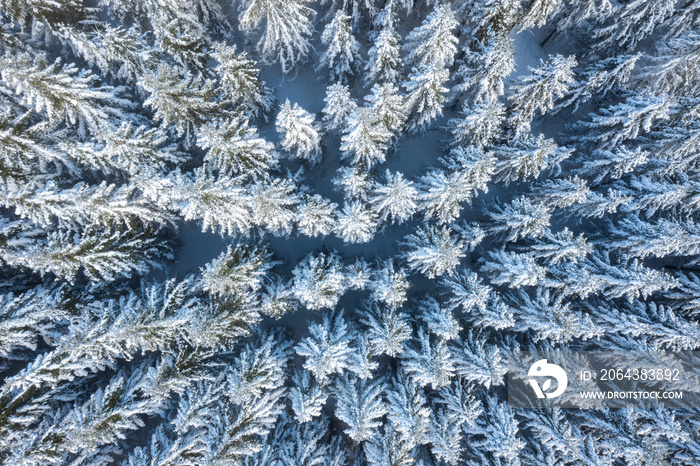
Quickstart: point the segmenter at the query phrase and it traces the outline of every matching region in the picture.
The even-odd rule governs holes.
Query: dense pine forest
[[[676,410],[660,404],[618,409],[516,409],[506,399],[508,357],[513,351],[641,351],[651,355],[700,349],[700,0],[0,0],[0,465],[354,465],[700,465],[700,409]]]

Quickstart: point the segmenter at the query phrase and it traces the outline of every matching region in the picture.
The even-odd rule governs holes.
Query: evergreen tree
[[[223,120],[212,122],[202,126],[197,142],[200,147],[207,151],[204,161],[226,175],[246,175],[259,178],[264,177],[270,168],[276,167],[278,156],[274,150],[274,146],[258,136],[255,128],[250,128],[247,121],[236,118],[228,121]]]
[[[603,334],[603,329],[595,325],[589,316],[571,309],[571,303],[564,302],[562,296],[551,296],[548,290],[543,292],[539,288],[535,299],[531,299],[521,288],[515,305],[521,313],[517,327],[525,329],[532,329],[535,333],[535,340],[547,339],[554,344],[566,343],[575,338],[584,340],[599,337]]]
[[[167,144],[168,140],[166,133],[157,128],[150,129],[145,126],[135,126],[130,122],[125,122],[114,132],[100,134],[99,142],[90,142],[83,144],[76,144],[69,142],[61,144],[61,148],[67,152],[78,162],[84,166],[102,171],[106,173],[123,175],[127,174],[140,183],[141,179],[151,177],[154,172],[168,172],[171,167],[183,162],[183,155],[177,151],[173,144]]]
[[[370,168],[376,163],[381,163],[385,161],[386,153],[392,134],[374,112],[368,107],[357,108],[349,117],[340,148],[344,158],[352,158],[352,164]]]
[[[335,233],[347,243],[365,243],[372,240],[377,228],[377,217],[375,213],[359,201],[345,204],[342,211],[338,215],[335,229]]]
[[[454,377],[455,369],[455,362],[445,340],[433,338],[421,327],[418,334],[417,339],[413,340],[415,344],[406,351],[403,355],[404,359],[401,364],[405,370],[419,387],[424,387],[428,385],[435,389],[449,385],[450,381]]]
[[[558,54],[548,62],[540,61],[539,68],[529,68],[533,75],[520,78],[520,83],[513,88],[513,93],[509,98],[513,103],[509,123],[515,130],[516,134],[521,135],[529,132],[531,121],[538,109],[542,114],[554,108],[554,99],[563,97],[568,91],[571,84],[575,82],[573,69],[578,63],[573,55],[566,58]]]
[[[392,175],[387,169],[386,176],[387,184],[375,187],[374,191],[374,195],[370,201],[374,208],[380,213],[379,222],[386,222],[390,216],[393,222],[402,223],[410,218],[417,209],[417,202],[418,192],[413,186],[412,182],[404,180],[402,175],[398,172]]]
[[[483,435],[483,440],[479,440],[477,444],[480,450],[488,452],[490,461],[497,461],[503,464],[518,464],[521,451],[525,447],[525,443],[519,435],[520,429],[519,423],[512,411],[506,403],[502,403],[493,397],[488,397],[485,404],[484,415],[478,424],[480,433]]]
[[[248,233],[253,225],[253,221],[249,195],[244,188],[242,178],[216,177],[206,171],[207,167],[203,167],[190,174],[174,173],[167,179],[154,181],[143,187],[146,191],[146,195],[162,204],[179,212],[185,220],[200,220],[202,225],[202,231],[211,231],[223,235],[231,235],[235,233]]]
[[[329,235],[335,227],[337,204],[332,203],[317,194],[315,195],[308,195],[301,198],[297,213],[297,225],[301,233],[312,237]]]
[[[399,79],[402,66],[399,43],[400,37],[390,22],[383,27],[374,42],[368,53],[368,61],[366,67],[365,84],[376,83],[395,83]]]
[[[385,306],[371,305],[363,314],[362,323],[368,327],[368,337],[375,350],[379,354],[386,354],[391,357],[395,357],[404,351],[404,342],[411,338],[411,329],[409,324],[405,315],[391,306]]]
[[[357,199],[367,201],[374,182],[370,178],[368,171],[363,167],[343,167],[338,170],[338,175],[332,180],[336,187],[343,191],[346,199]]]
[[[397,375],[391,386],[391,390],[387,390],[386,396],[388,403],[388,410],[387,417],[397,431],[402,434],[403,440],[412,447],[428,443],[428,436],[430,429],[430,412],[423,388],[416,383],[411,377],[407,377],[402,371],[398,371]]]
[[[517,241],[519,237],[541,237],[545,232],[550,223],[550,210],[544,205],[533,204],[527,197],[521,197],[516,199],[510,204],[503,208],[497,207],[497,211],[491,214],[491,218],[495,223],[491,231],[508,233],[506,241]]]
[[[327,47],[320,59],[319,69],[328,69],[331,81],[336,81],[343,82],[347,80],[347,76],[352,76],[355,61],[359,54],[359,44],[352,34],[351,18],[339,10],[335,15],[332,21],[328,23],[322,34],[322,42]]]
[[[309,113],[303,109],[296,103],[292,106],[288,99],[281,105],[276,121],[276,131],[282,135],[282,139],[280,143],[283,149],[298,158],[306,159],[313,163],[317,163],[320,159],[320,144],[321,140],[318,127],[314,122],[315,116]]]
[[[393,466],[405,465],[409,466],[415,464],[415,458],[411,455],[412,448],[411,444],[405,439],[405,436],[396,430],[391,423],[385,425],[383,434],[378,433],[370,440],[363,444],[363,450],[369,463],[374,466],[384,465]]]
[[[407,235],[405,244],[408,249],[406,256],[410,267],[416,269],[430,278],[440,276],[444,274],[451,275],[464,256],[468,243],[456,236],[455,231],[445,226],[441,227],[428,226],[418,228],[415,234]]]
[[[298,422],[303,423],[310,422],[321,415],[322,409],[327,400],[328,395],[325,391],[326,385],[312,380],[309,371],[297,371],[294,375],[294,385],[290,390],[290,396],[292,400],[292,408],[295,414],[295,418]]]
[[[326,382],[329,376],[346,372],[354,365],[355,349],[350,346],[350,332],[341,311],[331,315],[325,314],[322,325],[314,324],[309,327],[310,336],[303,339],[296,349],[298,355],[305,357],[304,368],[312,373],[315,379],[322,383]]]
[[[496,154],[498,161],[494,178],[507,184],[512,181],[523,181],[532,177],[537,178],[544,169],[558,167],[561,161],[569,157],[573,149],[558,146],[553,139],[547,139],[541,134],[536,138],[531,135],[515,139],[507,145],[501,146],[496,149]]]
[[[454,33],[458,23],[450,6],[438,4],[434,11],[430,13],[420,26],[413,30],[406,38],[404,48],[408,51],[407,62],[417,68],[429,67],[437,69],[449,68],[453,63],[457,48],[458,39]]]
[[[329,130],[334,130],[344,126],[349,117],[357,110],[357,104],[352,97],[348,86],[340,83],[336,83],[328,87],[326,91],[326,97],[323,99],[326,104],[323,110],[323,120]]]
[[[557,109],[569,106],[574,104],[573,111],[576,111],[582,103],[590,99],[595,93],[604,96],[614,90],[624,88],[624,85],[631,79],[631,75],[642,55],[643,54],[639,53],[635,55],[629,55],[617,56],[601,60],[596,62],[589,68],[580,73],[581,79],[572,85],[566,98],[557,105]]]
[[[460,464],[460,461],[463,450],[460,426],[447,416],[444,411],[440,410],[437,415],[433,414],[431,421],[431,432],[430,436],[432,447],[432,452],[441,462],[452,465]]]
[[[344,431],[355,443],[360,443],[373,437],[377,428],[382,425],[379,419],[385,414],[386,410],[381,398],[383,390],[383,386],[379,380],[369,380],[347,376],[343,376],[339,381],[337,388],[337,401],[336,416],[349,427]]]
[[[366,102],[370,105],[371,111],[385,127],[387,129],[393,132],[399,131],[403,128],[406,121],[405,106],[405,100],[404,96],[400,95],[397,87],[392,83],[378,84],[373,86],[370,93],[365,98]]]
[[[308,6],[311,0],[274,0],[270,1],[254,0],[241,0],[239,7],[239,26],[241,30],[248,32],[263,24],[262,36],[258,42],[258,49],[264,57],[270,60],[275,60],[280,63],[283,73],[289,72],[308,53],[310,46],[308,39],[312,32],[311,20],[315,14],[314,10]]]
[[[418,68],[414,68],[408,78],[403,84],[407,92],[406,107],[411,116],[409,119],[409,127],[411,130],[424,129],[433,120],[439,115],[441,116],[443,106],[447,99],[445,94],[449,91],[444,85],[449,79],[449,70],[442,68],[437,68],[435,65]]]
[[[478,102],[494,102],[504,94],[504,79],[515,70],[515,53],[513,39],[499,36],[489,36],[484,44],[478,43],[473,50],[465,48],[465,55],[455,73],[455,79],[459,82],[451,91],[459,97],[459,101],[463,104],[472,99]]]
[[[519,22],[521,30],[544,26],[547,22],[548,18],[555,16],[563,9],[565,3],[560,0],[533,0],[525,10]]]
[[[429,330],[443,340],[453,340],[458,338],[461,327],[458,321],[454,316],[449,308],[445,306],[441,306],[434,298],[429,297],[420,304],[420,311],[421,319]]]
[[[490,344],[486,342],[486,338],[482,335],[471,330],[465,338],[459,340],[452,344],[451,349],[455,363],[456,373],[465,380],[484,385],[487,389],[494,385],[499,385],[503,384],[504,375],[506,374],[507,368],[501,355],[501,349],[495,345]]]
[[[507,285],[512,288],[519,288],[523,286],[535,286],[542,282],[545,277],[546,269],[538,265],[531,257],[513,252],[507,252],[503,251],[491,251],[488,255],[491,260],[484,260],[484,264],[480,270],[492,276],[491,282],[497,285]]]
[[[160,227],[168,226],[174,224],[174,218],[171,214],[156,207],[148,200],[136,194],[135,186],[130,184],[118,186],[104,182],[95,186],[90,186],[81,182],[67,189],[61,190],[52,181],[44,184],[37,180],[33,180],[20,187],[11,181],[0,189],[0,203],[14,212],[17,216],[29,220],[38,226],[51,227],[56,223],[62,230],[79,231],[92,225],[110,228],[123,228],[133,233],[137,232],[141,226]]]
[[[334,308],[340,296],[345,290],[345,279],[338,256],[334,254],[319,253],[317,256],[309,255],[297,265],[293,271],[294,279],[293,294],[304,305],[310,309]]]
[[[205,68],[206,53],[204,53],[205,47],[205,41],[201,36],[193,34],[191,28],[183,25],[179,20],[173,19],[167,22],[167,19],[164,18],[163,24],[158,23],[154,24],[156,37],[159,48],[171,56],[176,63],[180,65],[180,70],[185,73],[190,69],[201,71]]]
[[[276,235],[287,236],[291,234],[297,215],[298,198],[295,192],[296,187],[293,181],[289,179],[277,179],[258,181],[249,187],[250,198],[249,205],[254,223],[262,230]]]
[[[262,286],[262,281],[271,267],[269,252],[261,248],[243,244],[233,246],[229,245],[226,251],[213,261],[205,266],[200,282],[204,290],[215,295],[228,296],[244,295],[248,292],[258,292]]]
[[[654,123],[668,119],[672,103],[666,96],[640,95],[630,95],[624,102],[600,110],[600,114],[590,114],[590,121],[580,121],[575,126],[586,131],[585,135],[578,136],[577,140],[583,143],[588,143],[604,149],[610,149],[618,146],[623,142],[637,138],[641,134],[650,131]]]
[[[422,207],[428,217],[435,217],[442,223],[449,223],[458,218],[464,202],[470,202],[478,190],[486,191],[488,183],[495,170],[495,159],[492,153],[470,147],[466,149],[457,148],[450,152],[450,156],[441,161],[451,173],[441,170],[437,170],[430,172],[421,179],[421,187],[423,192],[421,197]]]
[[[230,47],[216,42],[212,56],[219,63],[217,70],[221,85],[226,94],[229,101],[236,107],[257,117],[268,113],[272,107],[271,90],[266,87],[260,76],[261,71],[258,67],[256,62],[249,57],[247,52],[238,53],[235,45]]]
[[[130,106],[127,100],[119,96],[124,89],[103,85],[97,87],[98,77],[86,71],[80,72],[75,65],[61,65],[60,59],[50,65],[45,54],[39,54],[33,57],[26,52],[15,55],[6,54],[0,61],[1,70],[0,77],[5,85],[20,97],[23,104],[34,108],[37,112],[45,114],[49,121],[61,122],[66,121],[78,127],[79,135],[86,136],[88,132],[97,132],[111,129],[112,120],[124,120],[129,119],[124,109]]]
[[[165,129],[173,125],[177,136],[185,135],[187,140],[193,139],[199,128],[221,114],[226,102],[216,98],[219,93],[213,80],[205,79],[201,76],[189,76],[183,80],[171,66],[163,65],[156,71],[143,76],[137,84],[151,95],[143,104],[154,111],[153,119]]]
[[[402,306],[407,299],[407,292],[411,285],[407,279],[405,270],[401,267],[396,271],[393,261],[389,261],[379,266],[375,270],[369,285],[371,292],[370,297],[372,301],[382,303],[392,308],[398,308]]]
[[[148,230],[137,233],[126,233],[116,229],[105,229],[91,225],[80,233],[74,233],[63,231],[50,231],[43,241],[40,237],[30,238],[14,238],[5,236],[7,230],[0,232],[4,239],[5,247],[0,253],[4,261],[10,266],[30,269],[43,275],[49,273],[74,283],[79,272],[83,272],[87,278],[93,281],[112,281],[121,276],[127,276],[134,273],[145,274],[153,267],[159,265],[157,259],[170,256],[170,248],[157,241]]]
[[[505,118],[505,110],[503,106],[500,102],[494,101],[485,103],[478,102],[473,105],[465,103],[460,114],[461,118],[457,118],[449,120],[448,125],[454,138],[452,142],[453,146],[467,146],[472,145],[480,148],[486,146],[500,135],[501,130],[501,126]]]
[[[598,41],[594,44],[595,50],[612,50],[630,51],[636,48],[637,44],[653,33],[655,29],[672,15],[675,9],[675,1],[659,1],[652,4],[639,0],[634,0],[627,3],[615,5],[611,14],[612,24],[595,31],[594,36]]]

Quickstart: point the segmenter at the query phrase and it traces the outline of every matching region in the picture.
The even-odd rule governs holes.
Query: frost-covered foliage
[[[698,1],[648,0],[0,0],[0,465],[245,465],[495,465],[698,464],[700,449],[696,414],[662,408],[567,412],[557,409],[514,410],[504,398],[510,350],[696,350],[700,348],[700,8]]]

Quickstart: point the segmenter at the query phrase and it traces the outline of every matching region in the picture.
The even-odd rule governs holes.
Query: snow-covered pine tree
[[[340,83],[336,83],[327,87],[325,100],[326,104],[323,109],[323,121],[327,129],[331,130],[335,130],[344,126],[347,120],[357,109],[357,103],[352,97],[348,86]]]
[[[356,62],[359,58],[359,53],[360,45],[353,35],[351,18],[342,12],[342,10],[338,10],[330,23],[328,23],[322,34],[322,42],[326,46],[326,50],[320,58],[319,69],[327,69],[331,80],[343,83],[348,80],[348,76],[354,75],[353,70],[357,67]]]
[[[401,52],[399,44],[400,38],[391,21],[382,28],[382,29],[374,40],[374,42],[368,53],[368,59],[366,67],[365,84],[376,83],[394,83],[399,80],[402,67]]]
[[[124,89],[98,84],[100,78],[87,71],[80,72],[75,65],[62,65],[60,58],[51,64],[45,54],[41,53],[33,56],[26,52],[12,55],[8,53],[0,59],[0,78],[5,86],[20,97],[21,103],[45,115],[50,122],[60,122],[65,121],[77,126],[79,134],[84,137],[90,132],[108,131],[116,126],[113,122],[128,119],[126,109],[132,105],[122,96]]]
[[[269,170],[277,165],[278,155],[274,149],[274,145],[259,137],[254,127],[249,127],[247,121],[237,118],[229,120],[220,120],[209,123],[202,126],[198,137],[197,145],[208,152],[204,159],[207,164],[228,175],[246,175],[256,178],[261,178],[267,175]]]
[[[364,201],[368,200],[370,192],[374,183],[368,171],[365,167],[341,167],[338,171],[336,177],[332,180],[337,189],[342,191],[346,199],[356,199]]]
[[[408,350],[403,353],[402,366],[405,371],[420,388],[429,385],[434,389],[449,385],[455,373],[455,361],[446,341],[432,336],[422,326],[416,338],[412,340],[413,344]]]
[[[501,134],[501,126],[505,119],[505,109],[502,103],[495,101],[485,102],[465,103],[460,113],[460,118],[455,118],[448,121],[448,125],[453,136],[452,146],[467,146],[471,145],[481,148],[488,145]]]
[[[60,190],[53,181],[43,183],[39,180],[32,180],[21,186],[11,182],[0,188],[0,204],[13,211],[19,217],[29,220],[39,226],[49,228],[56,224],[63,230],[79,231],[89,226],[100,226],[110,228],[123,228],[132,232],[137,232],[141,226],[162,227],[174,224],[175,220],[171,214],[158,208],[148,200],[137,194],[136,188],[132,183],[119,186],[105,182],[91,186],[81,182],[67,189]]]
[[[572,85],[566,97],[556,105],[556,110],[573,105],[573,111],[576,111],[582,103],[590,99],[595,93],[604,96],[610,92],[619,88],[624,88],[624,84],[630,80],[632,72],[635,68],[637,63],[642,56],[641,52],[634,55],[625,55],[612,57],[598,61],[580,73],[580,79]]]
[[[290,396],[292,404],[292,408],[295,414],[295,418],[298,422],[303,423],[310,422],[321,415],[321,411],[328,398],[326,391],[326,385],[318,382],[311,378],[311,372],[305,370],[295,372],[293,378],[294,385],[290,390]]]
[[[403,371],[399,370],[396,376],[392,381],[390,388],[386,391],[388,418],[397,431],[401,433],[405,442],[412,447],[427,444],[430,430],[430,411],[423,388],[411,377],[406,375]]]
[[[51,274],[74,283],[80,271],[91,281],[113,281],[118,277],[128,276],[134,273],[145,274],[153,267],[159,265],[157,259],[172,254],[169,246],[158,241],[148,229],[140,232],[124,232],[117,228],[105,229],[100,226],[89,225],[79,233],[64,231],[49,231],[44,238],[36,233],[24,238],[7,235],[8,229],[0,231],[5,246],[0,254],[7,265],[33,271],[42,275]]]
[[[261,70],[255,61],[251,59],[246,51],[238,52],[236,46],[228,46],[222,43],[216,43],[213,48],[212,57],[219,63],[216,70],[220,80],[221,86],[226,93],[228,100],[236,107],[256,117],[267,114],[272,108],[271,90],[266,87],[260,76]]]
[[[450,307],[441,305],[433,297],[429,297],[421,303],[419,308],[420,318],[431,333],[436,335],[444,340],[453,340],[459,338],[459,334],[462,329],[458,321],[453,314]]]
[[[329,235],[335,228],[337,204],[331,202],[317,194],[313,195],[302,195],[297,212],[297,227],[301,233],[312,237]]]
[[[405,239],[405,245],[407,249],[406,256],[410,267],[419,271],[429,278],[433,278],[444,274],[451,275],[462,259],[466,255],[467,243],[457,235],[455,231],[446,226],[440,227],[435,227],[431,225],[417,228],[415,233],[408,235]]]
[[[392,83],[386,83],[382,84],[377,84],[373,86],[369,94],[365,96],[365,100],[370,107],[372,112],[387,129],[393,132],[398,132],[403,128],[406,121],[405,106],[405,97],[399,93],[397,86]]]
[[[592,45],[595,51],[619,50],[625,52],[634,50],[639,43],[649,36],[674,13],[676,2],[665,0],[655,2],[651,4],[642,0],[634,0],[621,4],[613,3],[613,8],[608,25],[594,31],[593,36],[598,40]]]
[[[174,19],[162,24],[155,24],[155,31],[154,31],[159,48],[172,57],[179,66],[180,71],[184,74],[189,70],[204,71],[206,59],[205,46],[205,39],[200,35],[193,31],[191,27],[185,26],[179,21]]]
[[[449,70],[445,68],[440,68],[435,65],[429,65],[414,68],[403,85],[407,92],[406,107],[409,118],[409,129],[414,130],[425,129],[433,120],[442,115],[443,107],[447,99],[448,88],[444,87],[449,79]]]
[[[586,120],[577,122],[574,127],[585,132],[576,136],[577,142],[590,144],[603,149],[610,149],[618,146],[623,142],[635,139],[640,135],[651,130],[653,124],[670,119],[670,112],[673,106],[673,101],[666,95],[659,96],[645,93],[630,95],[625,101],[600,110],[599,114],[589,114],[590,121]]]
[[[345,279],[339,257],[335,254],[320,253],[316,255],[309,255],[297,265],[293,271],[294,281],[293,294],[304,305],[310,309],[334,308],[340,296],[346,289]]]
[[[452,66],[457,49],[458,39],[453,31],[457,28],[458,22],[450,4],[441,5],[437,3],[435,8],[427,17],[422,24],[406,36],[404,48],[407,52],[407,63],[413,67],[418,68],[428,67],[438,69],[448,68]]]
[[[565,6],[565,2],[561,0],[531,0],[524,10],[519,22],[520,30],[535,28],[539,28],[547,24],[548,19],[557,15]]]
[[[371,107],[359,107],[348,117],[340,148],[344,158],[350,158],[355,166],[370,168],[374,165],[385,161],[386,153],[393,134],[385,127],[383,122]]]
[[[382,401],[383,383],[379,380],[364,379],[346,375],[339,380],[336,390],[337,406],[335,414],[348,428],[343,431],[354,443],[360,443],[373,437],[377,428],[382,424],[379,419],[384,416],[386,409]]]
[[[278,61],[284,74],[292,70],[298,62],[302,61],[310,49],[309,37],[314,29],[311,22],[316,13],[309,5],[312,0],[241,0],[239,4],[239,28],[245,32],[249,32],[257,28],[262,24],[263,31],[257,45],[260,52],[266,59]]]
[[[369,340],[377,354],[385,354],[391,357],[395,357],[404,351],[405,342],[411,338],[411,328],[406,316],[393,306],[369,305],[366,311],[362,313],[361,322],[368,328],[367,332]]]
[[[220,92],[213,80],[206,79],[202,76],[188,76],[183,80],[173,67],[162,65],[155,71],[148,73],[138,81],[138,85],[151,95],[144,101],[144,105],[152,109],[154,113],[153,118],[155,122],[159,122],[163,129],[167,129],[172,126],[178,136],[185,136],[186,141],[192,141],[201,126],[220,117],[227,102],[223,99],[217,98]]]
[[[475,101],[494,102],[505,93],[504,80],[515,68],[515,52],[512,38],[497,35],[488,37],[484,43],[478,42],[474,44],[473,49],[465,47],[464,56],[458,66],[454,78],[458,83],[452,88],[452,93],[456,95],[458,101],[463,105],[467,102]]]
[[[385,304],[391,308],[399,308],[406,302],[408,289],[412,286],[406,277],[406,270],[402,268],[396,269],[393,261],[388,261],[376,267],[369,285],[371,291],[370,298],[373,302],[377,302]]]
[[[527,197],[523,196],[516,199],[510,204],[502,208],[496,206],[496,211],[490,214],[492,219],[495,224],[492,228],[493,232],[507,233],[506,241],[517,241],[520,237],[524,238],[533,237],[541,237],[549,226],[551,214],[550,209],[543,205],[537,203],[533,204]]]
[[[309,327],[309,336],[304,338],[296,347],[296,353],[305,358],[304,369],[312,373],[315,379],[324,384],[331,375],[346,373],[355,364],[356,350],[351,344],[352,333],[343,317],[342,311],[329,314],[324,314],[322,324],[314,324]]]
[[[546,62],[541,60],[538,68],[530,68],[532,75],[520,77],[518,84],[513,87],[513,94],[508,97],[513,102],[508,123],[515,131],[516,135],[522,135],[529,132],[532,119],[538,110],[542,114],[554,108],[554,99],[564,97],[575,80],[573,69],[577,64],[575,56],[565,57],[561,55],[556,55]]]
[[[288,98],[281,106],[276,121],[276,131],[282,135],[282,139],[280,143],[283,149],[298,158],[308,159],[311,163],[317,163],[320,159],[321,155],[320,142],[321,144],[320,129],[315,122],[315,115],[311,114],[302,108],[296,103],[292,106]]]
[[[374,208],[380,213],[379,222],[383,223],[390,218],[393,223],[402,223],[410,218],[417,209],[417,204],[418,192],[413,186],[414,183],[404,179],[401,173],[398,172],[393,174],[387,170],[385,175],[386,181],[386,185],[379,185],[374,188],[373,195],[370,201]]]
[[[205,266],[200,281],[202,288],[213,295],[228,296],[243,295],[247,292],[258,292],[262,286],[262,281],[272,266],[270,254],[265,249],[245,244],[238,244],[233,246],[229,245],[226,251],[213,261]]]
[[[531,329],[535,334],[535,340],[547,340],[554,344],[566,343],[573,339],[585,340],[602,336],[603,328],[594,324],[590,316],[571,308],[571,303],[564,301],[562,296],[551,296],[549,290],[543,291],[539,288],[534,300],[521,288],[518,295],[512,295],[513,307],[518,309],[518,321],[515,327],[522,330]]]
[[[558,146],[552,138],[546,138],[541,134],[535,138],[531,133],[526,136],[517,138],[504,145],[498,146],[495,151],[498,160],[494,176],[495,180],[508,184],[513,181],[523,181],[533,178],[538,178],[544,169],[557,169],[562,161],[569,158],[574,149],[562,146]]]
[[[484,264],[481,268],[481,271],[491,276],[491,282],[496,285],[506,285],[512,288],[518,288],[524,286],[536,286],[544,280],[546,272],[545,268],[537,264],[535,260],[528,256],[510,251],[501,250],[489,252],[488,256],[490,260],[483,260]]]
[[[442,223],[449,223],[459,217],[463,204],[472,200],[478,190],[486,192],[488,188],[488,184],[495,170],[496,161],[493,153],[480,150],[471,146],[466,148],[459,147],[452,150],[448,156],[441,160],[446,169],[451,173],[441,170],[436,170],[429,172],[420,179],[421,199],[421,210],[425,211],[426,217],[435,217]]]
[[[371,241],[377,229],[378,225],[377,214],[366,205],[359,201],[354,201],[345,204],[341,212],[338,213],[337,220],[334,232],[347,243],[365,243]]]
[[[146,195],[161,205],[179,212],[185,220],[200,220],[202,225],[202,231],[211,231],[223,235],[231,235],[235,233],[249,233],[254,223],[250,201],[250,195],[244,188],[244,179],[240,176],[235,178],[223,177],[216,177],[207,170],[205,165],[190,174],[184,174],[176,172],[170,175],[168,179],[143,181],[142,188],[146,191]]]

